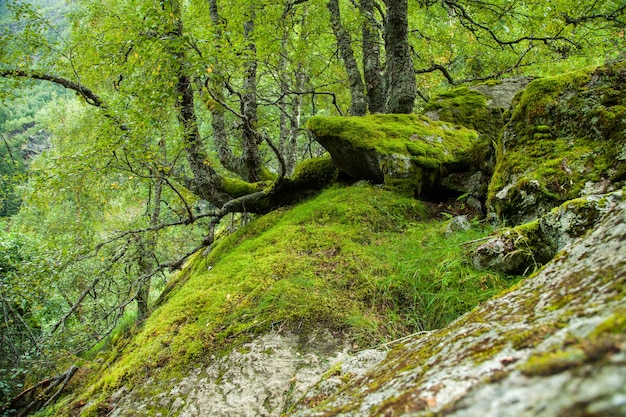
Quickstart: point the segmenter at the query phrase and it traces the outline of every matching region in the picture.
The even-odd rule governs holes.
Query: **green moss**
[[[320,189],[331,184],[336,180],[338,172],[331,159],[327,153],[325,156],[309,159],[304,161],[297,166],[292,177],[293,181],[298,184],[299,187],[306,188]]]
[[[626,309],[622,308],[617,311],[607,319],[597,326],[594,330],[590,335],[590,338],[596,338],[605,334],[621,334],[626,333]]]
[[[235,198],[254,193],[260,191],[270,183],[265,182],[257,183],[250,183],[237,178],[231,177],[223,177],[223,188],[226,193],[231,196]]]
[[[209,255],[196,254],[171,285],[168,293],[137,335],[124,343],[94,378],[94,384],[80,390],[83,401],[96,395],[107,397],[124,385],[141,386],[143,380],[158,371],[160,381],[183,375],[189,367],[209,363],[211,356],[241,348],[245,342],[278,326],[305,333],[314,328],[323,327],[338,333],[344,333],[356,344],[364,348],[422,329],[441,327],[508,285],[495,274],[474,271],[465,260],[461,243],[484,236],[486,230],[471,230],[447,237],[438,223],[426,220],[427,208],[421,203],[381,188],[360,183],[350,187],[334,187],[291,209],[282,209],[260,217],[217,243]]]
[[[551,352],[532,356],[518,368],[524,375],[531,376],[549,376],[579,366],[585,362],[586,356],[583,350],[574,348],[561,351]]]
[[[504,139],[498,144],[497,162],[494,175],[489,187],[488,204],[498,219],[515,223],[581,195],[587,183],[593,183],[605,179],[620,187],[626,179],[626,165],[618,158],[626,142],[626,114],[623,103],[626,97],[626,90],[621,89],[622,78],[626,75],[626,63],[590,68],[576,72],[533,81],[519,97],[510,122],[505,129]],[[507,196],[495,196],[506,186],[510,187]],[[529,195],[535,200],[531,202],[526,200]]]
[[[446,170],[472,164],[472,156],[475,156],[474,148],[480,145],[477,133],[472,130],[440,122],[433,121],[423,116],[410,115],[373,115],[362,117],[314,117],[310,119],[307,126],[314,134],[316,138],[330,153],[336,166],[344,173],[356,179],[363,179],[386,184],[393,183],[392,187],[420,191],[422,187],[429,187],[433,179]]]
[[[422,116],[410,114],[378,114],[362,117],[314,117],[308,120],[307,126],[317,137],[326,136],[338,137],[352,144],[355,148],[364,149],[376,149],[382,154],[396,153],[405,155],[437,157],[442,162],[452,162],[456,160],[458,150],[468,150],[471,146],[471,142],[477,138],[476,132],[469,129],[447,125],[441,122],[436,122]]]
[[[504,124],[504,119],[500,109],[489,109],[487,106],[487,99],[485,95],[476,90],[465,87],[460,87],[434,97],[428,102],[423,111],[424,113],[431,112],[436,112],[438,119],[444,121],[460,125],[477,131],[486,137],[486,143],[489,143],[497,139]]]

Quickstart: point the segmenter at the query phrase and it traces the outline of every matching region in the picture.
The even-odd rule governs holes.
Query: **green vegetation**
[[[501,118],[497,118],[497,113],[493,113],[487,107],[487,100],[484,94],[466,87],[462,87],[446,91],[432,98],[422,110],[424,113],[432,111],[436,111],[440,120],[460,125],[494,137],[497,137],[497,131],[502,127]]]
[[[413,199],[445,175],[486,165],[500,120],[486,108],[486,97],[462,85],[511,75],[550,74],[618,58],[626,45],[621,24],[625,10],[617,1],[584,0],[573,9],[571,0],[516,5],[500,0],[466,9],[458,2],[414,2],[396,19],[389,19],[390,3],[337,1],[333,29],[344,29],[346,43],[329,31],[328,0],[263,2],[110,0],[45,1],[0,1],[0,216],[12,216],[2,227],[0,241],[14,258],[2,272],[0,300],[6,306],[0,349],[6,361],[1,371],[17,380],[3,384],[3,405],[24,386],[48,378],[66,364],[90,361],[84,368],[100,376],[101,395],[160,366],[173,375],[210,354],[220,352],[270,328],[301,329],[322,326],[347,334],[358,346],[368,346],[415,331],[440,327],[508,284],[499,275],[473,271],[464,258],[462,243],[488,234],[476,219],[471,230],[446,236],[442,224],[429,219],[425,204]],[[576,197],[584,181],[623,181],[623,151],[607,142],[623,144],[625,99],[615,80],[624,75],[623,64],[612,64],[592,75],[539,79],[520,100],[510,126],[523,139],[498,144],[500,163],[491,189],[491,199],[515,177],[511,200],[493,208],[502,218],[515,210],[516,193],[536,178],[548,201]],[[423,116],[374,114],[360,118],[344,118],[360,90],[362,108],[377,113],[388,106],[373,108],[369,95],[387,82],[386,94],[396,90],[394,68],[404,68],[403,86],[424,100],[452,85],[460,88],[443,93],[425,108],[438,111],[445,122],[435,122]],[[33,122],[51,134],[51,148],[27,165],[20,153]],[[354,177],[385,184],[380,188],[361,184],[347,189],[335,183],[345,179],[346,167],[362,163],[350,150],[360,150],[374,174]],[[322,138],[339,139],[350,146],[347,159],[328,155],[310,132]],[[409,38],[400,35],[404,56],[385,44],[384,30],[397,19]],[[396,107],[408,112],[420,106],[412,96]],[[91,414],[104,413],[104,396],[90,406]],[[557,92],[567,86],[578,93],[576,100]],[[572,182],[558,170],[572,170]],[[592,132],[592,137],[576,136],[579,130]],[[576,117],[580,105],[589,117]],[[563,114],[573,123],[559,126]],[[271,212],[247,225],[250,217]],[[513,143],[520,149],[505,153]]]
[[[624,159],[623,155],[626,108],[623,104],[626,96],[624,90],[614,89],[626,72],[626,63],[622,62],[599,67],[593,67],[579,71],[533,81],[520,96],[498,150],[499,154],[494,176],[489,187],[489,200],[492,209],[499,219],[516,223],[531,211],[545,212],[558,205],[587,193],[584,188],[605,182],[615,189],[621,187],[626,180],[625,164],[615,163]],[[503,195],[497,196],[506,186],[510,186]],[[600,184],[599,192],[607,192]]]
[[[471,159],[478,144],[476,131],[459,126],[431,120],[421,115],[378,114],[360,117],[314,117],[309,120],[307,125],[317,139],[330,153],[340,170],[357,179],[366,179],[381,183],[400,191],[408,191],[410,195],[418,195],[432,186],[433,182],[449,169],[471,165]]]
[[[225,353],[257,334],[279,328],[296,332],[307,332],[320,327],[344,333],[362,348],[394,339],[415,331],[439,328],[507,286],[509,282],[494,273],[474,271],[465,259],[462,243],[484,236],[488,231],[477,225],[469,231],[446,236],[443,224],[428,219],[427,209],[422,203],[373,186],[359,184],[351,187],[334,187],[291,209],[281,209],[261,217],[217,243],[208,256],[197,253],[178,277],[171,282],[167,297],[153,313],[141,331],[131,340],[122,340],[110,354],[120,359],[101,370],[87,396],[95,392],[109,392],[130,381],[137,381],[157,367],[174,375],[220,351]]]

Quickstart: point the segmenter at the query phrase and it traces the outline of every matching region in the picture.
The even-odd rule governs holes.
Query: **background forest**
[[[420,110],[433,95],[454,86],[508,77],[551,75],[625,58],[626,5],[620,0],[433,0],[282,0],[278,1],[162,0],[42,0],[24,1],[0,0],[0,377],[0,407],[27,385],[59,371],[75,356],[88,358],[128,328],[142,323],[170,277],[188,257],[255,216],[295,202],[321,186],[306,179],[298,165],[304,161],[324,157],[325,152],[304,126],[315,115],[363,115],[369,113],[408,113]]]

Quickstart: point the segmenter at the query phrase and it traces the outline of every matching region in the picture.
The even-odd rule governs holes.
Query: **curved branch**
[[[13,77],[49,81],[68,89],[75,91],[85,99],[88,104],[104,109],[108,108],[101,98],[90,89],[88,87],[65,78],[50,74],[42,73],[34,71],[16,70],[1,70],[0,75],[2,77],[9,78]]]
[[[434,64],[430,67],[425,69],[415,70],[415,74],[420,74],[431,73],[437,71],[441,72],[441,73],[451,85],[457,85],[480,81],[484,81],[498,78],[505,74],[509,73],[522,66],[522,61],[533,47],[531,44],[523,53],[521,53],[517,62],[510,67],[492,74],[481,77],[467,78],[459,80],[455,80],[446,67],[439,64]]]
[[[489,27],[485,24],[477,22],[463,6],[452,0],[443,0],[442,5],[450,10],[453,10],[455,14],[459,16],[461,24],[474,34],[479,29],[486,33],[498,44],[502,46],[508,46],[512,47],[526,41],[538,41],[546,44],[553,41],[562,41],[578,46],[574,41],[565,37],[560,35],[561,31],[553,36],[522,36],[518,38],[510,40],[506,40],[499,38],[497,34]]]

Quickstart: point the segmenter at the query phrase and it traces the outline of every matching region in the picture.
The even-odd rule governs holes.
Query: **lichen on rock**
[[[510,228],[503,228],[496,231],[491,239],[481,243],[471,251],[472,263],[477,270],[489,269],[499,271],[506,274],[525,274],[534,270],[549,261],[564,247],[593,228],[605,214],[609,212],[625,198],[622,190],[606,194],[588,196],[568,201],[543,215],[537,220]]]

